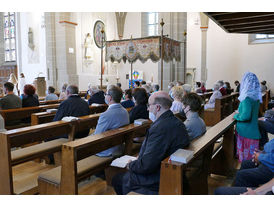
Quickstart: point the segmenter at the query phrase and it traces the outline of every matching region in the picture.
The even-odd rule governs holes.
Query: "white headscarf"
[[[256,101],[257,100],[259,100],[261,104],[262,102],[262,96],[261,92],[260,83],[257,77],[254,73],[248,72],[246,72],[243,77],[241,81],[240,88],[240,96],[238,97],[239,101],[243,101],[246,97],[248,97]]]

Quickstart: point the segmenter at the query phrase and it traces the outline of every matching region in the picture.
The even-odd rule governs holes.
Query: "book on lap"
[[[125,168],[127,164],[130,160],[133,161],[137,159],[137,157],[126,155],[123,156],[112,161],[111,166],[122,168]]]
[[[179,149],[171,155],[170,158],[171,161],[174,161],[186,164],[186,162],[187,164],[189,160],[193,157],[194,153],[193,151],[189,150],[181,149]]]

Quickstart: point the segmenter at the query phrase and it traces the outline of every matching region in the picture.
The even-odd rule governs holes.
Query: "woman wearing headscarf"
[[[260,103],[262,102],[262,97],[259,80],[255,74],[250,72],[246,72],[243,77],[241,82],[239,99],[240,103],[238,109],[238,110],[234,116],[234,119],[237,120],[236,129],[235,133],[237,138],[237,154],[241,163],[244,160],[248,160],[252,159],[252,156],[255,150],[259,148],[259,140],[261,137],[258,126],[258,115]]]
[[[13,91],[15,95],[18,95],[18,91],[17,86],[18,82],[16,77],[13,72],[12,74],[11,72],[10,77],[8,81],[9,82],[13,84],[14,84],[14,88]]]

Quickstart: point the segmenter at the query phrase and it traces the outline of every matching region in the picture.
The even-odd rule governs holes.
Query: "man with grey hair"
[[[183,122],[176,118],[170,110],[172,103],[172,101],[167,92],[159,91],[150,96],[148,103],[149,117],[153,122],[146,135],[146,137],[143,143],[137,160],[128,163],[127,167],[128,171],[124,173],[117,174],[112,180],[112,184],[117,194],[126,194],[131,191],[143,194],[158,194],[160,177],[160,171],[161,161],[176,151],[177,149],[186,147],[189,143],[189,137]]]
[[[184,84],[183,86],[182,84],[183,92],[184,90],[183,95],[183,96],[191,92],[192,87],[190,87],[192,86],[188,84]]]
[[[55,116],[53,120],[54,121],[58,121],[62,119],[63,117],[70,116],[78,117],[88,115],[90,114],[90,110],[88,105],[86,101],[82,99],[81,98],[78,94],[78,87],[74,85],[69,85],[66,90],[67,99],[62,102],[61,103]],[[76,134],[75,138],[80,138],[88,136],[89,132],[89,130],[81,132],[80,132]]]
[[[104,93],[101,89],[100,91],[98,86],[90,86],[89,91],[90,97],[88,101],[88,104],[91,105],[94,103],[97,104],[105,104]]]
[[[208,102],[208,104],[207,102],[204,106],[204,109],[210,109],[215,108],[215,100],[222,97],[222,95],[220,91],[219,90],[219,84],[217,83],[215,83],[213,87],[213,93],[210,98]]]

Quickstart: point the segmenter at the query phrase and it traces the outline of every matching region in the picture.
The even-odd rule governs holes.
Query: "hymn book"
[[[194,152],[190,150],[178,149],[177,151],[170,156],[170,160],[173,161],[174,161],[186,164],[193,156],[194,154]]]
[[[133,161],[137,159],[137,157],[126,155],[123,156],[112,161],[111,166],[122,168],[125,168],[128,163],[130,160]]]
[[[147,119],[136,119],[135,121],[134,119],[134,124],[137,125],[142,125],[150,121]]]
[[[58,109],[47,109],[46,112],[48,113],[52,113],[57,112]]]

